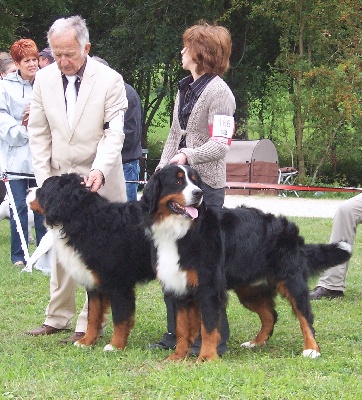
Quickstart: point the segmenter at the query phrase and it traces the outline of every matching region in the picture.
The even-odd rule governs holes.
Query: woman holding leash
[[[226,165],[225,158],[234,130],[235,99],[230,89],[222,78],[229,67],[229,61],[232,46],[230,32],[222,26],[210,25],[202,21],[200,23],[189,28],[183,33],[183,48],[181,52],[183,69],[188,70],[191,74],[180,81],[174,108],[172,125],[157,170],[168,164],[187,164],[197,170],[203,181],[204,202],[207,207],[221,208],[224,204],[226,176]],[[167,331],[159,342],[150,346],[151,348],[172,349],[176,346],[176,336],[175,307],[170,296],[165,295],[165,300],[167,311]],[[229,337],[229,329],[226,312],[223,315],[220,333],[221,339],[218,348],[219,355],[224,354],[227,349],[226,343]],[[191,348],[190,354],[199,355],[201,340],[197,339]]]

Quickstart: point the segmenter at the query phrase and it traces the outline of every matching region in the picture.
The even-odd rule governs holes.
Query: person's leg
[[[134,182],[139,180],[139,175],[140,171],[139,160],[132,160],[134,161],[128,162],[123,164],[123,168],[124,176],[126,181],[126,185],[127,201],[136,201],[137,197],[138,183],[131,183],[129,182]]]
[[[88,296],[86,292],[85,301],[83,307],[77,319],[75,330],[74,334],[69,337],[66,338],[61,340],[62,345],[63,344],[74,343],[84,337],[87,330],[88,322]],[[99,337],[102,337],[104,334],[104,330],[107,323],[107,322],[106,318],[102,323],[100,332],[99,333]]]
[[[362,194],[360,194],[342,203],[337,210],[333,219],[333,225],[330,240],[330,242],[337,242],[343,240],[353,246],[357,227],[362,222]],[[311,298],[332,297],[336,296],[341,297],[346,287],[346,278],[349,262],[330,268],[323,272],[320,277],[316,289],[311,294]],[[324,291],[319,288],[328,289]]]
[[[0,205],[3,202],[6,195],[6,189],[5,184],[3,180],[0,180]],[[1,176],[1,170],[0,172],[0,178]]]
[[[167,332],[163,334],[163,335],[160,341],[154,344],[151,344],[150,347],[152,349],[159,348],[164,350],[175,349],[176,345],[176,316],[175,305],[171,296],[164,293],[164,301],[166,306],[167,326]]]
[[[203,191],[203,200],[206,205],[208,209],[213,209],[218,210],[222,208],[224,203],[225,195],[225,189],[223,188],[215,189],[211,187],[204,183],[203,182],[201,188]],[[219,355],[224,354],[227,350],[227,342],[230,336],[230,332],[229,325],[227,317],[226,309],[222,312],[221,319],[220,334],[221,338],[217,350]],[[190,349],[190,354],[199,355],[201,344],[201,340],[197,339]]]
[[[84,304],[82,309],[77,319],[77,321],[74,334],[69,337],[66,338],[61,340],[62,345],[63,344],[74,343],[78,340],[82,339],[84,336],[87,329],[88,319],[88,297],[86,292],[86,296]]]
[[[167,321],[167,332],[162,337],[160,341],[155,344],[150,345],[150,348],[159,348],[167,350],[170,349],[174,349],[176,345],[176,320],[175,305],[171,296],[164,295],[164,300],[166,305]],[[223,205],[225,196],[225,191],[223,188],[219,189],[215,189],[203,183],[201,187],[204,193],[203,196],[203,200],[208,208],[221,209]],[[227,343],[230,333],[226,310],[222,314],[221,326],[220,329],[221,339],[218,348],[218,354],[221,355],[227,351]],[[191,347],[190,354],[195,355],[199,355],[201,344],[201,340],[199,337]]]
[[[44,224],[44,217],[38,213],[34,212],[34,224],[36,236],[36,242],[37,246],[38,246],[42,238],[45,234],[47,230]],[[37,186],[35,180],[29,180],[29,188]]]
[[[76,283],[73,279],[57,261],[56,251],[52,251],[52,267],[50,281],[50,299],[45,312],[46,318],[42,327],[26,332],[27,334],[35,336],[57,333],[62,330],[69,330],[71,327],[71,321],[76,312],[75,297]]]
[[[57,261],[56,251],[53,251],[52,269],[50,281],[50,301],[46,309],[46,318],[44,323],[59,329],[71,329],[71,321],[76,312],[75,297],[75,293],[77,285],[74,280]]]
[[[27,179],[21,179],[17,180],[10,180],[9,182],[11,191],[14,199],[15,205],[25,240],[27,246],[28,243],[28,215],[26,201],[26,191],[28,186]],[[20,237],[14,216],[12,208],[10,206],[10,217],[11,239],[11,259],[12,263],[21,262],[25,264],[25,256],[24,251],[22,247]]]

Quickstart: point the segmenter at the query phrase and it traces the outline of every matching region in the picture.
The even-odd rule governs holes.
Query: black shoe
[[[332,290],[319,286],[318,286],[311,292],[310,293],[310,299],[314,300],[318,300],[323,298],[330,298],[328,299],[335,298],[341,298],[345,297],[343,291],[336,290]]]
[[[165,333],[160,341],[154,344],[150,344],[149,347],[149,349],[153,350],[154,349],[171,350],[175,350],[176,346],[176,337],[174,334],[170,333]]]
[[[191,345],[189,353],[190,356],[194,356],[198,357],[200,353],[201,341],[201,339],[199,338]],[[227,345],[225,341],[224,343],[220,343],[217,348],[217,352],[219,356],[221,356],[226,353],[227,349]]]

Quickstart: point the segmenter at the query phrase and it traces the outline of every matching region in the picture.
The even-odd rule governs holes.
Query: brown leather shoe
[[[54,334],[62,331],[67,329],[60,329],[53,327],[49,325],[43,324],[41,327],[30,331],[26,331],[25,334],[33,336],[48,335]]]
[[[310,293],[310,299],[314,300],[318,300],[324,298],[322,297],[331,299],[332,298],[341,298],[345,297],[343,291],[333,290],[328,289],[320,286],[318,286],[311,292]]]
[[[75,332],[73,335],[67,338],[61,340],[60,343],[64,344],[68,344],[72,343],[73,344],[78,340],[82,339],[85,335],[85,332]]]

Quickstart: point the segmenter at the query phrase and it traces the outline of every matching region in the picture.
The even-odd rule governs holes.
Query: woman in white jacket
[[[26,241],[28,237],[28,212],[25,199],[27,189],[35,185],[35,179],[26,177],[33,172],[29,147],[27,127],[29,115],[29,107],[32,96],[32,87],[38,67],[38,50],[35,42],[30,39],[21,39],[12,44],[10,52],[17,68],[14,73],[9,74],[0,81],[0,159],[1,167],[11,175],[10,186]],[[11,242],[11,260],[14,265],[25,265],[25,258],[20,239],[13,216],[12,210],[10,210]],[[43,224],[43,218],[37,214],[34,219],[37,241],[39,243],[46,230]]]

